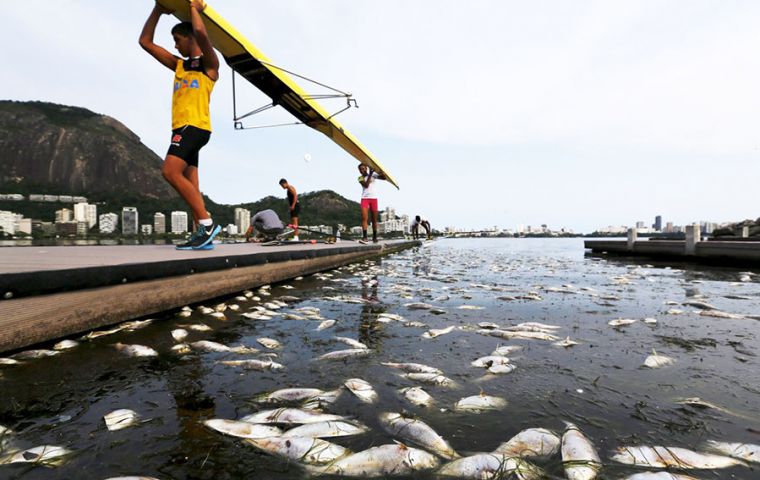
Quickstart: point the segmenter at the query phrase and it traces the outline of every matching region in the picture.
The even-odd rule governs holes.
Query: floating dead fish
[[[652,354],[647,357],[643,365],[649,368],[659,368],[667,366],[673,364],[676,360],[672,358],[667,356],[657,354],[657,353],[653,348]]]
[[[710,402],[708,402],[698,397],[690,397],[676,400],[676,404],[687,405],[704,409],[707,408],[714,409],[718,411],[732,415],[736,415],[736,414],[724,408]]]
[[[60,351],[67,350],[73,348],[74,348],[80,345],[79,342],[77,342],[73,340],[67,339],[68,340],[64,340],[57,343],[53,346],[53,350]]]
[[[501,328],[499,325],[492,322],[480,322],[476,325],[482,329],[497,329]]]
[[[295,314],[289,313],[285,313],[287,314],[283,314],[283,318],[289,320],[304,320],[305,318],[303,316]],[[246,315],[245,313],[244,316]]]
[[[494,374],[507,374],[511,373],[515,371],[517,367],[513,364],[494,364],[487,368],[487,372]]]
[[[322,465],[329,464],[352,452],[341,446],[318,438],[302,437],[279,437],[278,436],[265,438],[248,438],[243,441],[257,448],[268,453],[307,465]]]
[[[433,397],[431,396],[420,387],[407,387],[399,390],[400,393],[410,402],[415,405],[422,406],[427,406],[433,403],[434,401]]]
[[[195,331],[205,332],[210,331],[213,329],[207,325],[201,323],[201,324],[179,325],[180,327],[189,329]]]
[[[197,310],[201,313],[205,315],[207,315],[213,313],[215,310],[212,308],[204,306],[200,306]]]
[[[432,308],[433,308],[433,306],[429,304],[423,303],[410,303],[403,305],[406,307],[410,309],[423,310],[428,310]]]
[[[184,343],[180,343],[171,347],[171,351],[175,353],[180,355],[184,355],[190,353],[192,350],[188,344]]]
[[[701,310],[699,313],[700,316],[706,316],[719,318],[736,319],[740,319],[745,317],[742,315],[725,312],[718,310]]]
[[[453,461],[440,468],[435,474],[441,477],[449,477],[461,479],[484,480],[493,480],[511,478],[522,480],[535,480],[547,478],[545,474],[539,467],[519,458],[511,458],[507,456],[491,453],[480,453]]]
[[[329,421],[306,424],[288,430],[282,434],[283,438],[291,437],[328,438],[358,435],[369,431],[369,428],[356,422],[339,421]]]
[[[369,478],[385,477],[390,475],[397,476],[410,475],[418,471],[428,470],[438,466],[439,462],[436,456],[423,450],[396,443],[378,446],[337,460],[326,467],[318,469],[309,469],[310,473],[317,474],[339,475],[343,476]]]
[[[336,324],[336,320],[326,320],[321,322],[315,330],[320,331],[331,327],[335,325]]]
[[[270,360],[246,359],[240,360],[231,360],[217,361],[216,363],[228,366],[237,366],[253,370],[271,370],[275,371],[285,369],[284,365]]]
[[[512,331],[500,330],[496,330],[485,330],[484,333],[498,338],[509,339],[507,340],[516,339],[536,340],[555,341],[559,340],[558,336],[542,332]]]
[[[352,392],[355,396],[365,403],[373,403],[377,398],[377,394],[370,384],[362,379],[356,378],[345,380],[344,384],[348,390]]]
[[[478,412],[490,410],[498,410],[506,407],[507,401],[500,397],[491,396],[480,393],[482,394],[463,398],[461,399],[454,404],[454,410],[459,411],[463,411]]]
[[[22,362],[19,361],[11,358],[7,358],[4,357],[0,358],[0,365],[20,365]]]
[[[261,338],[257,338],[257,342],[266,348],[273,349],[278,349],[282,347],[281,343],[278,341],[270,338],[262,337]]]
[[[578,428],[577,426],[569,422],[566,422],[566,429],[561,442],[561,449],[562,459],[566,476],[570,480],[592,480],[596,477],[602,465],[601,461],[593,445]]]
[[[335,339],[334,340],[344,343],[354,348],[359,349],[368,349],[368,346],[363,343],[353,339],[346,337],[337,336],[333,338]]]
[[[240,419],[241,421],[259,424],[303,424],[337,420],[345,420],[343,416],[292,408],[280,408],[278,409],[261,411],[246,416]]]
[[[133,357],[153,357],[158,356],[158,352],[151,348],[146,346],[134,344],[130,345],[130,344],[115,343],[114,346],[117,350],[126,355]]]
[[[430,339],[449,333],[455,329],[454,325],[441,329],[431,329],[421,335],[423,338]]]
[[[505,365],[510,363],[510,359],[504,356],[485,356],[477,359],[471,362],[471,365],[475,367],[485,368],[489,368],[494,365]]]
[[[388,367],[402,370],[408,373],[423,373],[442,374],[443,372],[437,368],[429,366],[424,364],[414,363],[406,363],[384,362],[380,364]]]
[[[627,477],[622,480],[699,480],[691,476],[680,474],[676,474],[668,472],[647,472],[635,474]]]
[[[558,346],[566,348],[568,348],[578,344],[580,343],[572,340],[571,340],[569,336],[566,339],[556,342],[553,343],[554,346]]]
[[[111,431],[115,431],[130,427],[139,423],[140,417],[135,411],[128,409],[118,409],[107,414],[103,417],[108,430]]]
[[[232,347],[216,342],[204,340],[200,341],[192,342],[190,345],[193,349],[210,352],[226,352],[242,354],[254,354],[259,352],[256,348],[242,346]]]
[[[684,313],[684,311],[679,309],[672,308],[672,309],[667,310],[665,313],[669,315],[679,315]]]
[[[395,314],[386,313],[382,313],[378,315],[378,318],[387,318],[391,320],[396,321],[402,322],[405,321],[405,318],[399,315]]]
[[[619,319],[610,320],[607,325],[618,327],[622,326],[626,326],[637,322],[639,320],[635,319],[629,319],[617,318]]]
[[[481,306],[469,305],[461,305],[457,307],[457,309],[464,310],[482,310],[485,308]]]
[[[491,356],[507,356],[513,353],[515,353],[523,349],[523,346],[511,345],[498,346],[492,353]]]
[[[192,311],[186,310],[181,310],[175,314],[177,317],[184,318],[190,317],[192,315]]]
[[[228,309],[234,311],[238,311],[240,310],[240,306],[236,304],[230,304],[229,306],[228,304]]]
[[[658,323],[657,319],[653,318],[645,318],[643,321],[644,323],[649,324],[654,324]]]
[[[404,326],[409,327],[422,328],[426,328],[427,324],[417,321],[411,321],[403,324]]]
[[[262,394],[254,398],[254,401],[261,403],[277,403],[300,402],[305,401],[327,393],[321,389],[311,388],[287,388],[274,391],[274,392]]]
[[[706,310],[716,310],[718,309],[714,306],[708,303],[700,301],[694,300],[690,300],[688,301],[682,302],[682,305],[686,306],[690,306],[701,309]]]
[[[264,438],[276,436],[280,436],[282,433],[281,429],[273,426],[260,424],[255,424],[247,422],[223,419],[210,419],[202,422],[207,427],[223,434],[241,438]]]
[[[461,457],[454,450],[449,443],[445,440],[427,424],[420,420],[405,417],[398,413],[387,412],[379,414],[379,419],[381,424],[386,431],[395,437],[405,441],[412,443],[449,460]]]
[[[214,311],[208,315],[210,316],[217,319],[218,320],[226,320],[227,318],[224,314],[224,313],[216,311]]]
[[[40,464],[48,466],[57,466],[64,462],[66,456],[73,452],[61,446],[44,445],[33,448],[12,454],[0,460],[0,464],[23,463],[29,463]]]
[[[336,401],[343,392],[343,388],[337,388],[337,389],[330,391],[325,392],[310,399],[301,405],[301,408],[309,410],[318,410],[324,408],[324,406],[332,404]]]
[[[348,349],[330,352],[322,355],[316,358],[316,360],[340,360],[348,358],[368,356],[372,351],[368,349],[356,348],[358,349]]]
[[[504,455],[510,457],[548,457],[554,455],[559,449],[561,441],[560,437],[553,432],[549,430],[541,428],[530,428],[520,432],[506,442],[501,444],[493,453]]]
[[[707,447],[711,450],[726,456],[737,459],[755,463],[760,463],[760,445],[749,444],[745,443],[731,443],[708,440],[706,443]]]
[[[176,341],[181,342],[189,335],[188,331],[184,329],[176,329],[171,331],[172,336]]]
[[[667,447],[657,446],[653,447],[643,446],[636,447],[621,447],[616,450],[616,454],[611,457],[614,461],[628,465],[650,468],[706,469],[726,468],[738,465],[744,465],[743,461],[725,456],[701,453],[678,447]]]
[[[418,373],[415,372],[411,373],[406,373],[403,377],[413,381],[415,381],[445,387],[455,387],[456,383],[449,378],[439,374],[431,373]]]
[[[12,359],[21,360],[36,359],[53,356],[60,354],[60,351],[53,350],[39,349],[34,349],[20,352],[12,355]]]
[[[120,324],[119,327],[124,330],[132,331],[143,328],[153,323],[154,319],[147,319],[145,320],[130,321]]]

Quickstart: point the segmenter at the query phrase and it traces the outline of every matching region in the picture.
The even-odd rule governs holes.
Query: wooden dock
[[[265,247],[257,244],[219,244],[211,251],[179,251],[168,245],[47,247],[0,247],[0,352],[15,350],[128,320],[142,317],[275,282],[283,281],[418,246],[421,242],[399,240],[366,245],[346,241],[336,244],[302,244]]]

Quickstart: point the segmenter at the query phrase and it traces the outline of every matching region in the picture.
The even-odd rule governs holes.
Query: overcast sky
[[[653,224],[655,214],[678,224],[701,220],[724,221],[760,217],[760,27],[760,2],[754,0],[526,1],[498,0],[208,0],[210,4],[276,64],[354,94],[360,106],[337,117],[399,181],[400,191],[388,184],[377,187],[381,208],[394,205],[398,213],[423,214],[435,227],[454,226],[470,228],[545,224],[587,232],[608,225],[632,225],[639,219]],[[146,145],[163,157],[169,142],[172,73],[141,50],[136,40],[154,2],[147,0],[4,0],[2,97],[14,100],[40,100],[84,107],[116,118],[138,134]],[[329,188],[358,201],[357,162],[320,133],[303,126],[235,132],[232,122],[231,70],[224,64],[212,97],[213,138],[201,154],[201,189],[219,203],[238,203],[284,193],[276,183],[284,176],[301,192]],[[254,88],[238,82],[240,109],[252,109],[269,101]],[[155,41],[174,51],[169,31],[176,19],[163,17]],[[271,112],[255,121],[262,124],[290,120],[286,114]],[[341,109],[341,102],[324,102],[330,112]],[[309,93],[319,91],[299,80]]]

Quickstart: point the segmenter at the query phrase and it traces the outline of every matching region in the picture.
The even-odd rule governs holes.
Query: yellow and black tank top
[[[191,125],[200,129],[211,131],[209,107],[211,93],[215,82],[205,74],[202,57],[185,60],[178,60],[175,72],[172,101],[172,131],[187,125]]]

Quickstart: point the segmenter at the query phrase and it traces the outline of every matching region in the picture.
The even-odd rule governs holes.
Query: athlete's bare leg
[[[180,195],[185,201],[191,209],[194,219],[201,220],[210,218],[206,210],[202,196],[197,186],[197,169],[195,169],[195,184],[185,176],[184,172],[188,167],[187,163],[179,157],[172,155],[167,155],[162,168],[162,174],[167,181]]]

